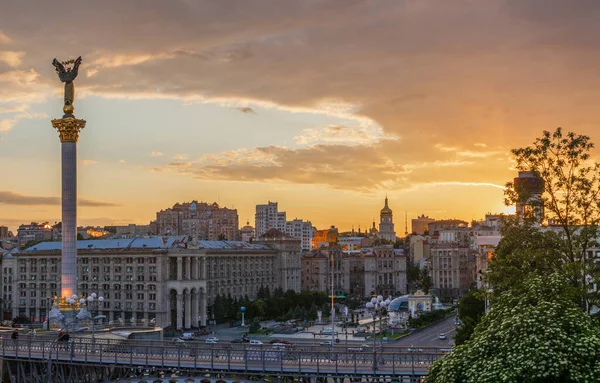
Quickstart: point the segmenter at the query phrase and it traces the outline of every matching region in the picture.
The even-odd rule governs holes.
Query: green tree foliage
[[[271,296],[268,288],[261,287],[256,295],[262,297],[252,302],[247,296],[242,299],[234,299],[230,294],[226,295],[217,295],[213,304],[212,311],[217,322],[221,323],[240,318],[239,312],[242,306],[246,307],[246,318],[250,319],[255,318],[285,320],[291,319],[308,320],[313,320],[317,318],[317,313],[318,309],[329,305],[329,297],[323,293],[304,291],[300,293],[290,290],[284,293],[275,289],[275,296]]]
[[[509,290],[521,289],[523,284],[532,273],[541,276],[558,273],[568,277],[565,267],[568,262],[561,250],[561,236],[553,231],[543,231],[531,224],[519,222],[517,218],[505,218],[501,230],[502,238],[496,248],[495,255],[488,268],[488,272],[485,279],[493,290],[495,296]]]
[[[421,285],[425,294],[428,294],[433,284],[431,277],[429,273],[429,269],[424,267],[421,271]]]
[[[512,150],[518,171],[532,171],[544,181],[544,192],[539,199],[533,198],[528,189],[508,182],[505,194],[507,204],[513,204],[519,202],[533,205],[533,213],[543,207],[547,219],[561,229],[558,235],[560,240],[556,245],[564,263],[561,267],[569,280],[569,285],[578,290],[580,307],[588,309],[596,302],[596,297],[588,294],[591,284],[597,278],[593,257],[587,252],[591,247],[595,246],[600,218],[600,164],[591,160],[590,153],[594,146],[589,137],[571,132],[563,134],[561,127],[552,132],[544,131],[542,137],[537,139],[532,146]],[[533,219],[533,215],[525,219]]]
[[[484,292],[476,290],[472,290],[460,299],[458,307],[458,315],[463,324],[457,330],[454,338],[456,346],[462,344],[469,340],[476,326],[480,321],[485,312],[485,301],[483,297]]]
[[[553,274],[544,278],[535,274],[523,284],[523,290],[507,291],[498,297],[491,309],[477,326],[469,342],[454,348],[453,352],[444,358],[434,363],[427,378],[427,383],[475,383],[520,382],[540,383],[547,382],[589,382],[596,381],[600,375],[600,364],[597,358],[600,347],[600,334],[597,328],[593,326],[590,317],[577,306],[570,297],[565,297],[565,280],[560,274]]]

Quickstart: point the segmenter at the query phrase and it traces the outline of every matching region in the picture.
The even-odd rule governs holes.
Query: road
[[[399,339],[390,345],[398,347],[401,346],[436,347],[444,347],[446,346],[451,348],[454,344],[454,340],[453,339],[456,332],[455,317],[451,316],[443,321],[427,327],[420,331]],[[446,334],[447,338],[446,340],[440,340],[439,336],[442,332]]]

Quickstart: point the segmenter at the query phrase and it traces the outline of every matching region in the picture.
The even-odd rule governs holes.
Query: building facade
[[[360,252],[345,252],[338,245],[302,253],[302,289],[312,291],[331,292],[331,282],[333,276],[333,292],[337,295],[350,293],[363,297],[369,297],[373,294],[388,296],[401,294],[406,292],[406,258],[402,250],[394,249],[390,246],[382,246],[370,248],[362,248]]]
[[[300,219],[294,219],[294,220],[286,222],[286,230],[285,232],[287,236],[300,239],[301,241],[301,248],[304,250],[309,250],[312,248],[312,244],[314,236],[315,229],[310,221],[304,221]]]
[[[412,232],[413,234],[422,235],[429,231],[428,225],[436,220],[422,214],[421,216],[411,220]]]
[[[173,207],[156,213],[156,230],[158,235],[168,236],[183,235],[200,238],[200,240],[224,240],[235,241],[240,240],[238,213],[236,209],[229,209],[225,207],[221,207],[216,203],[209,204],[204,202],[193,201],[184,203],[176,203]]]
[[[256,205],[255,222],[256,237],[258,238],[271,229],[275,229],[283,233],[286,233],[286,212],[278,212],[278,203],[269,201],[267,202],[269,203]]]
[[[45,241],[52,240],[52,226],[47,222],[41,223],[33,222],[29,223],[31,224],[24,224],[20,225],[17,231],[17,237],[20,245],[24,245],[28,242],[33,241]]]
[[[9,237],[9,232],[8,227],[4,226],[0,226],[0,238],[2,238],[4,239]]]
[[[103,302],[97,302],[89,309],[94,313],[105,315],[108,320],[128,319],[145,320],[155,320],[157,325],[187,328],[205,325],[208,318],[208,311],[216,296],[230,293],[235,297],[247,296],[254,298],[261,285],[273,288],[294,288],[300,291],[300,251],[299,240],[291,241],[281,238],[256,245],[232,241],[189,241],[187,236],[165,238],[161,237],[139,238],[131,240],[100,240],[78,241],[77,274],[77,294],[85,298],[93,292],[105,298]],[[36,322],[44,322],[55,297],[60,296],[61,244],[57,242],[44,242],[20,252],[4,255],[2,264],[3,316],[6,320],[22,315]]]

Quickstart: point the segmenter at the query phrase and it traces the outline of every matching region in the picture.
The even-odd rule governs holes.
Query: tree
[[[553,231],[543,231],[531,224],[519,222],[517,218],[505,218],[503,222],[501,232],[502,238],[495,250],[495,255],[489,265],[485,280],[493,289],[494,295],[498,295],[508,290],[520,289],[531,273],[543,276],[558,272],[569,278],[562,267],[567,263],[561,251],[561,240],[560,235]]]
[[[469,340],[476,326],[480,321],[485,312],[485,301],[482,297],[484,292],[476,290],[471,290],[460,299],[458,307],[458,313],[459,317],[462,322],[462,326],[458,328],[454,339],[456,345],[462,344]]]
[[[538,176],[543,182],[543,193],[537,198],[526,185],[508,183],[505,195],[507,204],[522,203],[533,205],[532,212],[544,211],[546,219],[561,229],[560,233],[559,250],[564,262],[562,268],[569,280],[569,284],[579,291],[579,304],[584,309],[589,310],[596,301],[596,296],[588,294],[597,275],[593,257],[588,254],[588,250],[597,244],[598,224],[600,220],[600,164],[591,160],[590,153],[594,146],[589,137],[571,132],[563,135],[562,128],[557,128],[554,132],[544,131],[542,137],[537,139],[532,146],[512,150],[518,171],[529,171]],[[535,217],[525,215],[524,220],[531,220]]]
[[[428,268],[423,268],[421,271],[421,283],[423,290],[427,295],[433,284]]]
[[[597,358],[600,347],[600,331],[592,323],[590,316],[583,312],[573,300],[564,295],[566,284],[562,276],[555,273],[545,278],[534,274],[524,285],[524,290],[508,290],[499,296],[489,312],[477,326],[469,342],[454,348],[452,353],[434,363],[431,368],[427,379],[428,383],[456,383],[529,382],[533,383],[552,382],[586,382],[595,381],[600,373],[600,364]]]

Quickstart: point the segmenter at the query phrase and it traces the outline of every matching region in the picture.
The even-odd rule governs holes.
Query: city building
[[[406,258],[402,250],[394,249],[390,246],[381,246],[370,248],[362,248],[360,252],[345,252],[338,246],[330,246],[302,253],[302,289],[312,291],[331,292],[331,283],[333,274],[333,291],[335,295],[348,294],[353,294],[363,297],[369,297],[373,294],[388,296],[400,294],[406,292]]]
[[[20,225],[17,231],[17,237],[20,245],[23,246],[27,243],[33,241],[50,241],[53,239],[53,235],[52,226],[47,222],[40,223],[34,222],[29,223],[31,224],[24,224]]]
[[[156,230],[159,235],[167,236],[182,235],[200,238],[202,240],[230,240],[235,241],[240,239],[238,216],[237,210],[221,207],[216,203],[209,204],[204,202],[199,202],[195,200],[191,202],[181,203],[176,203],[173,207],[156,213]]]
[[[112,225],[104,227],[104,231],[106,231],[111,235],[121,237],[132,238],[138,236],[147,236],[152,234],[150,225],[145,225],[129,224],[127,225]]]
[[[0,226],[0,238],[8,238],[9,236],[9,232],[8,227],[4,226]]]
[[[385,240],[395,242],[396,240],[396,234],[394,230],[393,214],[392,210],[388,207],[388,199],[386,196],[385,200],[385,204],[384,208],[380,212],[380,220],[378,237]]]
[[[318,249],[324,246],[325,247],[338,244],[339,235],[339,231],[335,226],[331,226],[329,229],[319,230],[315,230],[313,234],[313,240],[312,249]]]
[[[495,254],[495,250],[501,238],[500,234],[490,236],[477,236],[474,248],[476,252],[476,274],[477,288],[481,290],[484,286],[483,278],[488,269],[489,263]]]
[[[236,298],[248,295],[252,300],[262,285],[276,288],[300,290],[300,241],[279,235],[254,244],[238,241],[199,241],[186,236],[78,241],[77,272],[77,293],[84,298],[94,292],[105,298],[103,302],[89,309],[105,316],[110,320],[124,319],[155,320],[157,325],[164,326],[172,325],[178,328],[191,328],[206,323],[211,304],[218,295],[225,296],[229,294]],[[34,322],[44,322],[55,296],[60,296],[61,286],[61,242],[42,242],[23,251],[5,254],[2,259],[3,318],[10,319],[19,316],[26,316]]]
[[[421,216],[411,220],[412,232],[414,234],[420,235],[424,235],[429,229],[428,225],[436,220],[422,214]]]
[[[286,226],[285,231],[286,235],[291,237],[301,239],[301,248],[304,250],[310,250],[312,247],[315,229],[310,221],[304,221],[300,219],[294,219],[294,220],[286,222]]]
[[[286,233],[286,212],[278,212],[278,203],[269,201],[267,202],[269,203],[256,205],[255,222],[256,237],[260,237],[270,229],[276,229],[283,233]]]
[[[425,258],[429,258],[430,254],[430,245],[428,240],[425,236],[421,235],[410,235],[409,238],[410,256],[414,266],[415,265],[419,264],[421,260]]]
[[[253,227],[249,225],[249,220],[247,220],[246,225],[240,229],[240,232],[241,240],[245,242],[251,242],[252,239],[255,238],[255,231]]]

